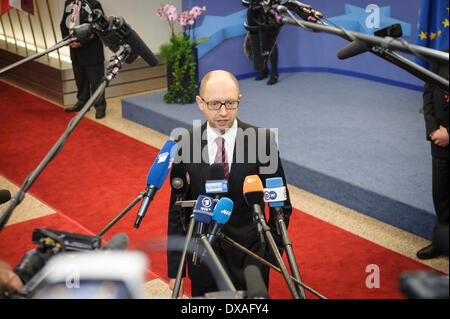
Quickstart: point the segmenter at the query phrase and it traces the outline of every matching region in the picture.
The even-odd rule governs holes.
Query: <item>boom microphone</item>
[[[177,142],[170,140],[165,143],[165,144],[159,153],[154,162],[148,174],[147,181],[147,186],[143,201],[138,212],[134,227],[137,229],[139,226],[148,208],[156,193],[162,186],[165,180],[172,165],[175,154],[177,150]]]
[[[338,50],[337,55],[338,58],[342,60],[361,54],[370,50],[370,48],[366,43],[359,40],[354,40],[349,44]]]
[[[287,195],[286,188],[283,183],[282,177],[276,177],[274,178],[270,178],[266,179],[266,186],[264,198],[265,202],[268,202],[269,207],[273,208],[277,214],[282,212],[282,206],[284,206],[284,201],[287,200]],[[278,223],[276,223],[277,233],[281,234]]]
[[[114,52],[118,51],[121,45],[126,44],[130,45],[133,52],[139,55],[151,66],[156,66],[159,62],[155,56],[145,43],[131,27],[130,25],[126,23],[123,17],[112,17],[106,18],[100,9],[94,9],[92,16],[92,21],[94,28],[99,34],[106,46]]]
[[[0,204],[2,204],[8,202],[11,198],[11,192],[10,194],[9,190],[0,190]]]

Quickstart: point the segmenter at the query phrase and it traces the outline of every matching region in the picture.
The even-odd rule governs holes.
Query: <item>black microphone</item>
[[[199,195],[195,206],[193,210],[194,216],[195,225],[194,236],[194,247],[195,245],[192,261],[193,265],[199,265],[199,257],[201,250],[199,240],[200,237],[205,234],[207,226],[210,222],[213,214],[213,198],[205,195]]]
[[[267,288],[262,277],[260,269],[254,265],[250,265],[245,268],[244,272],[244,276],[246,284],[247,290],[247,299],[270,299]]]
[[[151,66],[155,66],[159,64],[159,61],[145,43],[136,32],[132,29],[130,25],[126,23],[123,17],[112,17],[106,18],[100,9],[94,9],[91,18],[93,27],[99,34],[105,45],[114,52],[118,51],[121,45],[126,44],[130,45],[133,52],[139,55]]]
[[[125,250],[129,244],[129,240],[128,236],[124,233],[119,233],[115,235],[114,235],[108,243],[102,247],[102,249],[107,250]]]
[[[172,168],[170,176],[170,183],[172,190],[174,193],[176,197],[176,201],[182,201],[184,200],[186,195],[189,188],[189,175],[184,166],[180,165],[176,165],[172,167]]]
[[[263,71],[272,51],[275,46],[278,36],[281,30],[281,25],[277,23],[275,18],[272,13],[266,12],[264,7],[259,4],[260,1],[251,0],[250,3],[243,1],[245,7],[248,3],[247,18],[247,23],[244,23],[244,26],[248,32],[244,44],[244,51],[246,55],[254,64],[254,69],[256,70]]]
[[[338,50],[337,55],[338,58],[342,60],[345,59],[350,58],[359,54],[361,54],[370,50],[372,49],[364,42],[359,40],[354,40],[349,44]]]
[[[206,194],[210,195],[215,197],[215,199],[219,199],[221,195],[228,192],[228,183],[225,177],[224,165],[221,163],[214,163],[209,166],[209,174],[208,179],[205,184],[205,190]]]
[[[252,209],[252,213],[253,219],[256,224],[262,246],[265,246],[264,231],[260,222],[259,223],[259,218],[265,218],[264,212],[262,207],[263,203],[264,193],[264,189],[261,181],[258,175],[252,175],[246,177],[243,186],[243,192],[245,200],[248,206]]]
[[[8,202],[11,198],[11,194],[9,190],[0,190],[0,204],[2,204]]]

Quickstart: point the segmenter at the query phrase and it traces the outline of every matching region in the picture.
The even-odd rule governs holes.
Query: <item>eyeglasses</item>
[[[224,105],[227,110],[233,110],[239,107],[239,101],[227,101],[223,102],[219,101],[208,101],[210,102],[205,101],[202,97],[200,97],[204,103],[206,103],[207,106],[209,110],[220,110],[223,105]]]

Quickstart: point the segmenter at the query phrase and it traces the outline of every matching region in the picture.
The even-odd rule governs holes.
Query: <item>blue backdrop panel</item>
[[[291,25],[283,27],[278,40],[279,56],[279,72],[286,72],[310,71],[339,73],[369,79],[420,91],[422,90],[422,82],[402,69],[370,53],[365,53],[347,60],[339,60],[336,56],[337,51],[349,42],[334,35],[310,32]],[[211,43],[205,43],[199,47],[200,58],[199,63],[200,78],[209,71],[218,68],[228,70],[240,78],[250,77],[256,74],[253,68],[253,64],[247,59],[243,51],[245,29],[238,26],[245,21],[245,9],[239,0],[227,1],[183,0],[183,5],[185,9],[195,5],[206,6],[207,10],[204,15],[198,22],[199,36],[213,36]],[[414,43],[413,37],[417,21],[420,4],[420,0],[381,0],[376,2],[377,8],[372,7],[373,1],[349,0],[312,0],[307,2],[331,20],[344,27],[354,31],[370,33],[376,30],[375,17],[379,18],[379,28],[394,23],[401,23],[404,35],[404,39],[410,43]],[[224,25],[223,33],[217,29]],[[414,58],[410,55],[406,55],[410,59]]]

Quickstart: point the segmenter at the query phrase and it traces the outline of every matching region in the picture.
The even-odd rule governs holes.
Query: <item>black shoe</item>
[[[271,75],[271,76],[268,82],[267,81],[267,85],[273,85],[277,83],[278,81],[278,75]]]
[[[76,104],[73,106],[65,109],[66,112],[77,112],[81,110],[83,106],[83,105],[76,103],[78,104]]]
[[[106,114],[105,113],[107,112],[103,111],[96,111],[96,119],[100,119],[105,117]]]
[[[268,77],[268,71],[261,71],[259,75],[254,79],[257,81],[259,81],[264,79]]]
[[[441,255],[440,251],[437,249],[435,245],[431,244],[430,245],[423,248],[418,251],[417,254],[416,254],[419,259],[423,260],[427,259],[431,259],[437,257]]]

